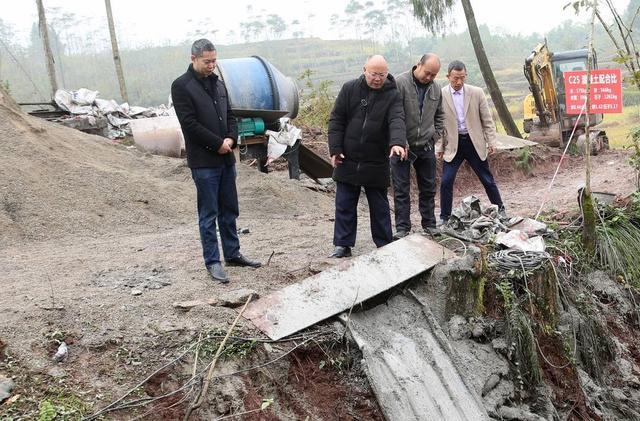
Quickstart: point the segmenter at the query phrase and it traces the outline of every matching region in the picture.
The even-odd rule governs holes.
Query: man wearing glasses
[[[410,209],[410,171],[413,164],[416,175],[422,229],[428,234],[437,234],[435,213],[436,173],[436,159],[433,145],[442,136],[443,124],[442,96],[440,86],[434,81],[441,67],[439,56],[427,52],[412,69],[399,75],[396,79],[405,112],[405,122],[409,147],[407,160],[401,160],[396,157],[391,157],[391,169],[393,181],[396,234],[393,239],[401,238],[409,234],[411,230]]]
[[[361,189],[364,187],[369,207],[371,231],[375,245],[380,248],[392,241],[391,219],[387,193],[390,180],[389,158],[395,156],[402,160],[405,160],[406,136],[402,104],[393,76],[389,74],[386,60],[381,55],[374,55],[369,58],[364,67],[363,75],[344,84],[339,93],[330,116],[328,138],[331,161],[334,168],[333,177],[337,184],[334,235],[334,251],[330,257],[340,258],[351,256],[351,248],[355,245],[357,226],[357,207]]]
[[[455,60],[450,63],[448,67],[447,78],[450,84],[442,88],[444,119],[444,136],[436,145],[436,154],[439,159],[444,158],[440,191],[440,216],[443,223],[447,222],[451,216],[453,196],[453,186],[457,172],[461,164],[466,160],[481,182],[491,203],[497,205],[501,219],[507,217],[500,193],[489,167],[487,156],[496,153],[496,131],[492,116],[486,98],[482,89],[465,83],[467,75],[466,66],[461,61]]]

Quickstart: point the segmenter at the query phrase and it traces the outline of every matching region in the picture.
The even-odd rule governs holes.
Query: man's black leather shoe
[[[226,261],[228,267],[229,266],[233,266],[260,268],[262,265],[260,262],[254,261],[248,259],[242,255],[240,255],[234,258],[233,258]]]
[[[225,284],[229,282],[229,280],[221,264],[222,263],[216,262],[206,268],[213,279],[222,283]]]
[[[342,246],[336,246],[333,253],[328,257],[333,258],[339,258],[350,257],[351,255],[351,249],[350,247]]]

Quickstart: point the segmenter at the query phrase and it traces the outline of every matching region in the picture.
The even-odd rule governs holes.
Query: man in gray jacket
[[[393,181],[396,232],[394,239],[402,238],[411,232],[410,207],[410,168],[412,163],[415,170],[419,195],[419,207],[422,228],[427,233],[432,234],[436,232],[435,206],[436,178],[436,163],[434,144],[442,136],[444,119],[441,89],[434,80],[441,67],[439,56],[427,52],[412,69],[397,76],[396,83],[404,106],[406,131],[409,148],[406,160],[401,160],[394,156],[391,160],[391,170]]]

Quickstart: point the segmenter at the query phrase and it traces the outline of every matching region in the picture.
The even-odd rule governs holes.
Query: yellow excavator
[[[529,84],[530,94],[524,99],[524,131],[529,134],[529,140],[538,142],[552,146],[564,147],[569,140],[573,139],[582,152],[586,138],[585,134],[586,116],[571,115],[565,114],[565,90],[563,73],[567,71],[587,70],[588,49],[566,51],[553,53],[549,51],[546,42],[538,44],[525,61],[524,74]],[[603,149],[607,149],[609,143],[605,132],[594,127],[602,122],[603,114],[589,114],[591,150],[594,154]],[[594,52],[593,57],[593,69],[597,69],[597,60]],[[571,138],[575,126],[575,132]]]

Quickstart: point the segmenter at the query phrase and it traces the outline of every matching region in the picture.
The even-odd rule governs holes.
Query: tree
[[[280,39],[287,28],[285,21],[278,15],[274,14],[269,14],[266,19],[266,23],[269,29],[270,34],[273,39]]]
[[[472,43],[480,69],[499,117],[505,130],[511,136],[522,137],[507,107],[494,75],[486,54],[478,28],[473,10],[469,0],[461,0],[465,15]],[[442,32],[446,29],[447,18],[454,4],[454,0],[412,0],[414,8],[414,14],[428,30],[435,34]]]
[[[305,37],[304,36],[304,32],[301,28],[301,24],[299,20],[295,19],[291,21],[290,26],[292,33],[292,37],[296,39]]]
[[[121,96],[124,102],[129,102],[121,61],[114,24],[112,11],[111,4],[110,0],[105,0],[105,4],[109,29],[110,34],[113,58],[116,70]]]
[[[56,80],[55,64],[49,41],[48,26],[47,28],[45,12],[42,0],[36,0],[38,11],[40,33],[42,40],[46,58],[47,71],[49,76],[50,85],[52,92],[52,99],[55,95],[55,93],[58,89],[57,78]]]
[[[346,26],[354,28],[356,37],[356,39],[360,40],[360,27],[361,23],[358,15],[364,8],[362,4],[355,0],[350,0],[346,7],[344,11],[347,16],[345,20]]]
[[[638,25],[640,10],[640,5],[638,1],[630,2],[625,13],[626,23],[613,4],[611,0],[605,0],[606,5],[613,17],[614,21],[610,26],[606,23],[599,9],[597,0],[578,0],[568,4],[564,7],[572,6],[578,14],[582,8],[590,9],[604,29],[615,47],[617,52],[617,57],[613,60],[624,65],[629,73],[629,81],[640,90],[640,52],[634,41],[633,34],[633,28]]]
[[[597,7],[594,5],[591,21],[591,27],[588,48],[587,73],[586,81],[585,128],[585,159],[586,157],[585,187],[581,194],[580,203],[582,204],[583,224],[582,239],[585,250],[592,256],[595,255],[597,238],[596,231],[596,219],[595,206],[592,194],[591,185],[591,146],[590,125],[591,97],[590,99],[591,79],[591,74],[593,66],[594,36],[594,30]]]
[[[386,15],[389,22],[393,23],[389,25],[390,29],[390,34],[389,42],[393,47],[396,62],[400,62],[400,52],[398,47],[403,45],[401,38],[401,32],[404,33],[406,42],[408,49],[408,56],[409,60],[413,60],[411,52],[411,38],[413,38],[411,29],[413,25],[407,18],[412,18],[407,13],[408,8],[411,4],[410,0],[386,0]]]
[[[388,22],[386,14],[382,10],[378,9],[373,9],[366,12],[363,17],[364,19],[364,25],[366,29],[365,33],[371,38],[375,50],[376,44],[376,35],[381,32]]]

